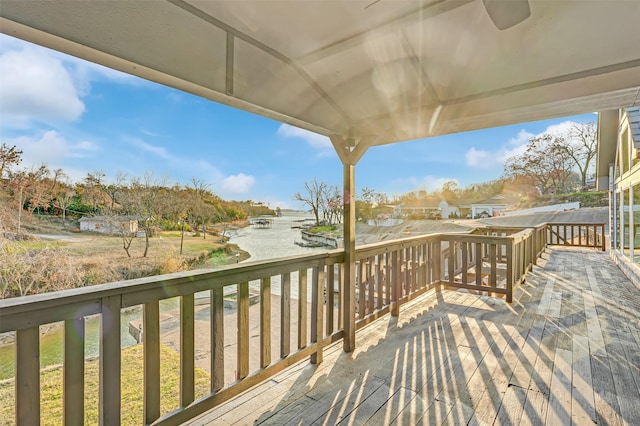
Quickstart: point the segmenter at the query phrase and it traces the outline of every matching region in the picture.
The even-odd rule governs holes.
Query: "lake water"
[[[301,220],[313,218],[312,216],[299,212],[283,212],[283,216],[273,218],[273,222],[270,228],[263,229],[252,226],[240,229],[231,234],[231,242],[252,256],[244,262],[323,252],[325,248],[311,248],[298,246],[293,242],[301,241],[299,229],[291,229],[295,225],[299,225]],[[64,327],[59,327],[41,337],[40,348],[40,359],[41,367],[62,363]],[[86,318],[85,356],[90,357],[99,355],[99,315]],[[0,381],[14,376],[14,344],[0,346]],[[121,317],[121,332],[122,346],[127,347],[137,343],[128,332],[129,322],[142,322],[142,313],[140,308],[123,313]],[[168,310],[177,308],[179,300],[175,299],[161,301],[161,310]],[[297,274],[293,274],[291,281],[291,297],[297,300]],[[272,277],[272,293],[280,295],[280,277]],[[250,283],[250,287],[255,289],[259,288],[259,283]],[[308,297],[310,301],[310,284]],[[236,286],[231,286],[230,290]]]

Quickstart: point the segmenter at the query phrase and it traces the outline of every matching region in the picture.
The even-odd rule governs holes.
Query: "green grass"
[[[122,363],[121,378],[122,382],[121,425],[143,424],[143,345],[136,345],[122,350]],[[41,373],[41,425],[58,425],[62,423],[63,414],[62,397],[62,367],[57,367]],[[180,369],[179,354],[162,344],[160,353],[161,361],[160,381],[161,385],[161,416],[179,407],[179,373]],[[98,424],[99,360],[85,361],[85,424]],[[0,425],[14,425],[15,411],[14,381],[7,381],[0,385]],[[196,368],[195,375],[195,389],[196,399],[205,395],[209,392],[210,378],[206,372]]]
[[[330,225],[332,226],[320,226],[314,227],[310,229],[309,230],[310,233],[318,234],[323,233],[331,233],[337,229],[338,228],[334,225]]]

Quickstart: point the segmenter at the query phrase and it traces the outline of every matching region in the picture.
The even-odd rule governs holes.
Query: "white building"
[[[138,221],[140,219],[136,216],[93,216],[89,217],[84,217],[80,219],[80,231],[88,231],[106,234],[120,234],[125,233],[132,234],[138,232]]]

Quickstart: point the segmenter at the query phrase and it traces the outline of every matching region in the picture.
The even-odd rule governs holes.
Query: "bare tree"
[[[562,192],[567,190],[571,179],[573,162],[564,147],[566,143],[564,138],[545,134],[541,136],[533,138],[528,142],[526,150],[522,155],[512,157],[507,160],[504,167],[505,173],[508,177],[514,177],[526,176],[532,180],[541,195],[546,194],[552,189]]]
[[[586,188],[588,175],[591,170],[592,163],[597,154],[597,130],[594,123],[581,123],[573,125],[569,132],[569,138],[567,142],[563,147],[567,154],[573,161],[578,169],[581,181],[582,190]]]
[[[343,214],[343,207],[342,198],[340,190],[337,185],[330,185],[332,186],[327,186],[327,190],[325,192],[325,196],[326,200],[324,204],[325,206],[325,211],[324,215],[329,225],[341,223]]]
[[[13,165],[18,165],[22,161],[21,156],[23,151],[17,149],[15,145],[10,147],[4,143],[0,147],[0,179],[2,179],[5,170],[10,168]]]
[[[327,190],[327,184],[323,182],[318,182],[316,178],[311,182],[305,182],[304,185],[306,192],[304,195],[299,192],[296,192],[293,197],[294,200],[301,201],[311,209],[316,221],[316,225],[320,225],[320,215],[324,200],[325,200],[325,193]]]

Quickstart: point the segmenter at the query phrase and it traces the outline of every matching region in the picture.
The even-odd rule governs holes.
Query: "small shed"
[[[135,216],[110,216],[105,215],[101,216],[87,216],[80,219],[80,231],[88,231],[106,234],[119,234],[126,233],[130,234],[137,233],[139,217]]]

